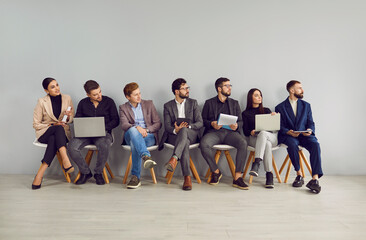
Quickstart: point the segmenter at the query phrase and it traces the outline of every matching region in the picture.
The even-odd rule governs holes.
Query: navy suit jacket
[[[284,143],[288,137],[293,137],[285,133],[287,133],[289,130],[300,131],[311,129],[312,131],[312,135],[316,136],[315,135],[315,125],[312,116],[311,105],[305,101],[298,99],[297,104],[297,109],[296,118],[288,98],[286,100],[276,106],[275,111],[281,113],[281,125],[280,130],[278,133],[278,140],[279,144]]]

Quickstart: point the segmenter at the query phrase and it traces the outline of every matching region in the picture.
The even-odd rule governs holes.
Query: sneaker
[[[321,186],[319,185],[319,181],[315,179],[316,180],[312,179],[314,180],[310,180],[306,186],[308,188],[312,191],[311,192],[318,194],[321,190]]]
[[[273,177],[273,176],[272,172],[266,172],[266,180],[265,187],[268,188],[274,188]]]
[[[297,175],[297,176],[294,181],[292,185],[294,187],[302,187],[304,183],[304,180],[302,176],[301,175]]]
[[[249,173],[249,175],[257,177],[258,176],[258,172],[260,164],[261,163],[254,161],[256,162],[253,162],[251,170]]]
[[[144,162],[144,167],[145,169],[150,168],[152,168],[158,164],[156,162],[152,160],[151,156],[145,155],[142,157],[142,159]]]
[[[219,173],[212,172],[211,175],[211,179],[209,183],[209,184],[213,185],[217,185],[222,177],[222,174],[219,170]]]
[[[135,189],[141,186],[141,182],[138,178],[137,176],[133,175],[132,176],[128,184],[127,183],[127,188],[130,189]]]
[[[233,182],[232,186],[243,190],[247,190],[249,189],[248,185],[244,182],[242,177],[240,177],[236,180],[233,180]]]
[[[104,185],[105,183],[104,179],[102,175],[103,174],[94,174],[94,177],[96,181],[97,186],[98,185]]]

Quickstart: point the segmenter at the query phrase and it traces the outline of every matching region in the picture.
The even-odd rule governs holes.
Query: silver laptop
[[[101,137],[106,135],[105,124],[104,117],[86,117],[84,118],[75,118],[73,119],[74,125],[74,137]]]
[[[280,114],[278,113],[274,115],[268,114],[259,114],[255,115],[255,130],[256,132],[263,131],[276,131],[280,130]]]

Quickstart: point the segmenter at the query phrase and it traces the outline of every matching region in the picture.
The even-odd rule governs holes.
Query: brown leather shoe
[[[175,172],[174,171],[177,165],[177,159],[173,157],[171,157],[171,158],[165,165],[166,169],[171,172]]]
[[[184,176],[184,183],[182,189],[185,190],[192,190],[192,187],[191,176]]]

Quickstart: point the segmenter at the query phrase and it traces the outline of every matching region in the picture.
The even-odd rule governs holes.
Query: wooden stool
[[[62,170],[67,182],[70,183],[71,181],[70,174],[65,172],[63,168],[63,165],[61,156],[59,152],[57,150],[56,155]],[[47,144],[40,143],[36,138],[33,143],[33,145],[40,147],[46,148],[47,146]]]
[[[233,178],[235,178],[235,166],[231,157],[229,150],[234,149],[232,146],[223,144],[218,144],[220,145],[215,145],[211,148],[216,149],[215,159],[216,163],[217,164],[220,158],[221,152],[224,151],[228,164],[232,174]],[[205,177],[208,178],[207,183],[209,183],[211,179],[211,172],[210,167],[207,172]]]
[[[255,160],[255,149],[254,147],[248,146],[247,150],[251,152],[250,153],[247,161],[245,167],[243,175],[243,179],[244,179],[248,171],[249,167],[249,164],[250,166],[252,162],[253,164]],[[276,177],[279,183],[281,183],[280,173],[279,173],[274,157],[272,153],[272,164],[274,171],[276,175]],[[279,149],[279,146],[274,146],[276,147],[272,147],[272,152]],[[249,184],[251,184],[254,176],[250,175],[249,180]]]
[[[132,166],[132,156],[131,147],[128,145],[122,145],[122,147],[123,149],[131,152],[130,154],[128,163],[126,169],[123,181],[123,184],[126,184],[128,176]],[[154,170],[154,168],[150,168],[150,171],[152,178],[154,184],[157,184],[156,176]],[[150,152],[155,150],[158,149],[158,145],[154,145],[146,148]]]
[[[83,148],[88,149],[88,151],[86,155],[85,160],[89,167],[90,163],[90,162],[94,153],[98,153],[98,151],[96,145],[88,145]],[[102,174],[106,183],[109,184],[110,182],[108,178],[107,172],[106,171],[106,167],[112,179],[114,178],[114,176],[109,166],[108,162],[106,162],[105,166],[103,169],[103,174]],[[78,179],[79,179],[81,174],[80,171],[79,172],[76,177],[74,181],[75,184]],[[112,143],[113,145],[113,142]]]
[[[190,161],[190,168],[193,176],[197,181],[199,185],[201,182],[201,180],[194,164],[191,157],[189,157]],[[165,177],[167,178],[167,184],[170,184],[175,171],[175,169],[173,172],[167,171],[167,173]],[[199,147],[199,143],[194,143],[196,144],[192,144],[189,146],[189,150],[194,149]],[[174,151],[175,146],[171,144],[167,143],[164,143],[164,146],[170,149],[173,149]]]
[[[302,150],[303,150],[303,147],[299,145],[299,158],[300,168],[303,176],[305,179],[305,174],[303,164],[303,160],[305,164],[311,176],[312,176],[312,172],[311,167]],[[288,161],[288,166],[285,177],[284,183],[288,183],[287,182],[289,176],[290,170],[292,164],[291,159],[289,162],[289,156],[288,153],[279,171],[280,175]],[[289,147],[287,145],[283,144],[282,144],[280,146],[285,148]]]

